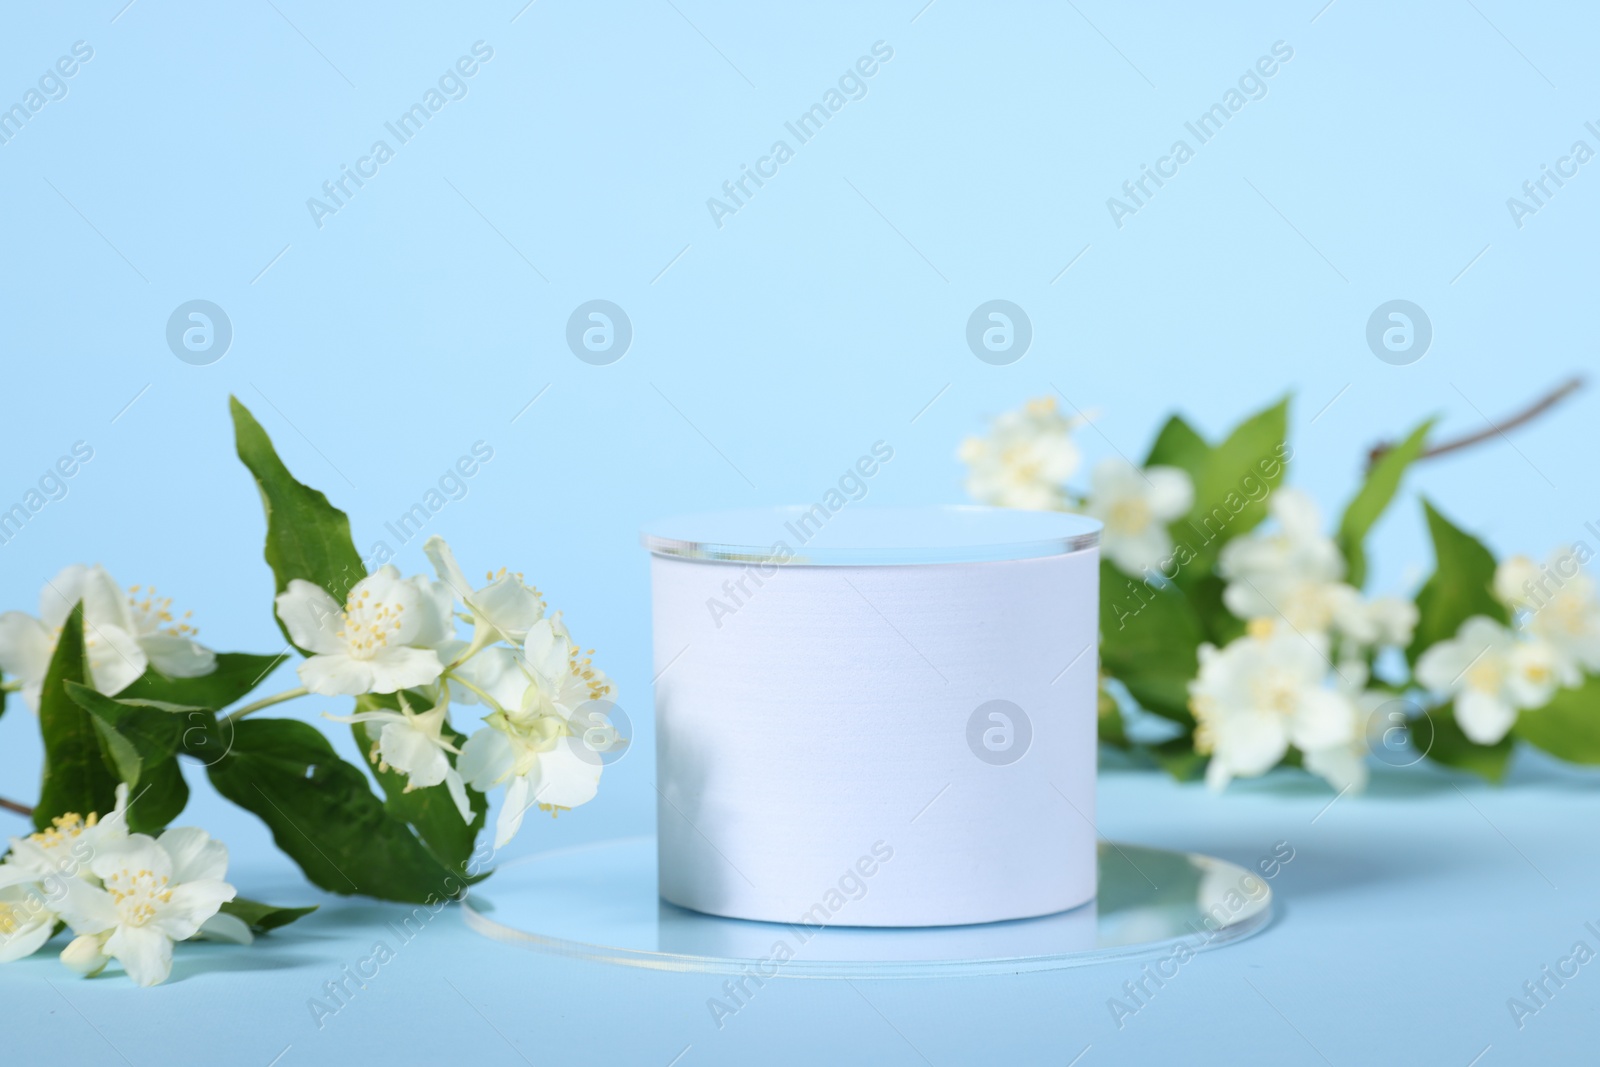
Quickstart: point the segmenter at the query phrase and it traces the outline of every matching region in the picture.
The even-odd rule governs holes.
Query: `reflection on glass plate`
[[[463,909],[469,926],[486,936],[541,952],[633,967],[703,973],[754,973],[764,977],[851,978],[910,978],[1051,970],[1121,959],[1186,955],[1248,937],[1270,922],[1272,893],[1264,880],[1242,867],[1206,856],[1104,842],[1099,845],[1099,894],[1097,900],[1074,910],[1040,918],[967,926],[893,929],[755,922],[703,915],[660,901],[656,887],[656,846],[653,837],[638,837],[543,853],[503,865],[483,887],[473,890]]]

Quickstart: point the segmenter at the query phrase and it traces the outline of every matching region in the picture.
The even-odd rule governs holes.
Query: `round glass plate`
[[[1235,864],[1199,855],[1104,842],[1099,845],[1099,894],[1097,900],[1071,911],[1033,919],[955,927],[875,928],[758,922],[709,916],[666,903],[657,896],[655,840],[640,836],[547,852],[503,864],[489,881],[472,891],[463,908],[468,926],[486,936],[539,952],[625,966],[688,972],[812,978],[916,978],[1044,971],[1109,961],[1190,954],[1248,937],[1271,921],[1272,893],[1264,880]]]

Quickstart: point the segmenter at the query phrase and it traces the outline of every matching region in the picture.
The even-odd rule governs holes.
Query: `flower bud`
[[[102,971],[110,960],[103,952],[101,938],[94,935],[83,935],[77,937],[62,950],[60,960],[67,968],[85,978],[94,977]]]

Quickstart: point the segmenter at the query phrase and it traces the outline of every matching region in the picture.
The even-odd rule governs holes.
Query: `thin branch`
[[[1420,461],[1457,451],[1500,436],[1541,416],[1587,383],[1581,375],[1571,378],[1526,408],[1496,425],[1492,425],[1484,430],[1447,441],[1425,449],[1417,456]],[[1371,448],[1368,459],[1368,471],[1395,446],[1393,442],[1384,442]]]
[[[0,809],[8,810],[22,816],[31,818],[35,809],[0,796]]]
[[[280,703],[308,695],[308,689],[304,687],[296,687],[244,706],[227,715],[222,721],[227,722],[236,722],[258,710]]]

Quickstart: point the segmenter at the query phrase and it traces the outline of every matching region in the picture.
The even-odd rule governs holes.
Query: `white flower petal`
[[[1096,497],[1121,498],[1128,497],[1144,497],[1146,488],[1139,468],[1122,457],[1113,456],[1104,458],[1096,464],[1091,473],[1092,495]]]
[[[275,600],[277,614],[295,645],[315,654],[331,654],[344,652],[346,644],[337,635],[343,624],[342,606],[321,587],[301,579],[291,579],[287,587]]]
[[[217,879],[206,879],[176,885],[170,892],[170,898],[157,906],[156,915],[149,925],[175,940],[183,940],[193,936],[204,922],[218,912],[222,904],[235,899],[236,891],[232,885]]]
[[[170,974],[172,959],[172,939],[152,927],[118,927],[106,942],[105,953],[120,962],[131,979],[144,988],[162,983]]]
[[[543,616],[544,604],[539,595],[515,575],[507,574],[497,578],[473,594],[472,609],[485,619],[508,641],[521,642],[529,631]]]
[[[373,611],[379,603],[387,607],[392,623],[399,623],[386,631],[391,646],[411,644],[425,623],[421,616],[421,592],[413,582],[401,578],[398,569],[391,565],[386,565],[356,584],[351,593],[351,603],[358,606],[355,611]]]
[[[56,906],[61,918],[78,934],[98,934],[116,927],[119,918],[113,899],[105,890],[81,878],[72,877],[59,880],[54,887],[62,890]]]
[[[1303,691],[1296,712],[1290,722],[1290,737],[1293,744],[1304,752],[1344,745],[1351,741],[1355,733],[1355,710],[1345,697],[1329,690],[1318,688]]]
[[[190,638],[177,634],[159,632],[143,636],[137,639],[151,666],[164,675],[175,678],[189,678],[207,675],[215,671],[216,657],[214,652]]]
[[[571,643],[562,625],[560,613],[540,620],[528,632],[524,645],[525,662],[547,692],[557,692],[569,671]]]
[[[1529,641],[1516,644],[1508,653],[1508,672],[1505,685],[1506,693],[1518,708],[1531,709],[1542,707],[1553,697],[1557,685],[1558,659],[1554,649],[1542,641]]]
[[[137,629],[130,611],[127,596],[123,590],[103,567],[97,564],[84,572],[81,592],[86,623],[95,627],[113,626],[131,634]]]
[[[1220,758],[1232,776],[1253,777],[1263,774],[1277,764],[1287,752],[1288,740],[1282,718],[1272,713],[1241,710],[1226,717],[1226,725],[1217,727],[1215,760]]]
[[[445,752],[427,733],[415,727],[411,721],[391,722],[383,727],[379,736],[380,753],[384,761],[397,771],[407,776],[411,785],[420,788],[431,787],[442,783],[451,769]]]
[[[1540,567],[1526,555],[1514,555],[1500,562],[1496,569],[1493,581],[1493,588],[1497,598],[1507,605],[1517,606],[1529,598],[1528,587],[1535,584],[1540,575]]]
[[[1470,652],[1462,642],[1455,640],[1445,640],[1430,646],[1417,661],[1414,673],[1418,683],[1428,689],[1438,692],[1450,691],[1457,685],[1465,672],[1479,654],[1476,650]]]
[[[172,866],[171,881],[181,883],[209,879],[219,879],[224,876],[228,862],[228,850],[222,842],[215,840],[204,830],[197,827],[177,827],[166,830],[157,842],[170,855]]]
[[[88,663],[94,686],[100,692],[111,696],[120,692],[142,675],[148,665],[146,654],[131,633],[117,626],[105,623],[91,624],[86,615],[84,636]]]
[[[17,611],[10,611],[0,614],[0,672],[28,683],[39,683],[47,672],[54,645],[54,634],[44,624],[32,617]]]
[[[500,707],[513,711],[521,709],[523,695],[533,683],[519,661],[519,655],[515,650],[502,646],[489,646],[455,669],[452,674],[488,694]],[[479,702],[478,695],[464,686],[454,685],[451,693],[462,703],[474,704]]]
[[[480,792],[487,792],[502,782],[511,774],[516,762],[515,750],[507,737],[498,730],[485,727],[474,732],[462,746],[457,762],[457,769],[465,781]]]
[[[417,592],[416,605],[416,628],[408,643],[417,646],[436,649],[445,644],[456,640],[454,615],[454,598],[450,587],[442,581],[431,581],[419,575],[409,579]]]
[[[428,538],[423,547],[424,553],[433,565],[438,578],[451,588],[455,596],[459,598],[465,603],[472,593],[472,586],[457,563],[450,547],[444,539],[436,535]]]
[[[74,606],[83,599],[83,590],[89,567],[79,564],[73,564],[64,568],[52,579],[47,582],[40,595],[40,616],[45,626],[53,631],[59,629],[66,621]]]
[[[1469,688],[1458,694],[1455,703],[1455,717],[1467,737],[1477,744],[1492,745],[1501,740],[1513,725],[1517,715],[1516,709],[1500,697]]]
[[[370,661],[357,660],[341,652],[337,653],[311,656],[298,666],[297,673],[302,683],[309,691],[323,695],[362,695],[373,691],[373,672]]]
[[[1288,487],[1276,489],[1269,500],[1269,511],[1279,522],[1285,532],[1291,539],[1306,540],[1321,537],[1321,519],[1320,510],[1312,497],[1303,491]]]
[[[473,820],[473,813],[468,795],[461,776],[455,769],[447,772],[444,780],[449,794],[464,822],[470,824]]]
[[[1172,542],[1166,526],[1152,522],[1140,533],[1133,535],[1114,535],[1105,537],[1104,551],[1116,566],[1126,573],[1137,575],[1156,570],[1165,562],[1172,550]]]
[[[540,753],[536,772],[527,776],[533,781],[533,803],[574,808],[592,799],[596,795],[603,765],[592,757],[585,759],[579,756],[571,745],[563,743],[548,751]]]
[[[201,939],[244,945],[251,945],[255,940],[253,932],[248,924],[237,916],[220,911],[202,923],[195,936]]]
[[[124,840],[107,844],[97,849],[89,864],[94,875],[105,881],[125,871],[132,872],[147,871],[157,878],[171,878],[173,871],[172,856],[153,838],[144,834],[129,834]]]
[[[434,650],[391,645],[379,651],[367,662],[371,672],[371,693],[385,694],[429,684],[437,679],[443,671],[443,666]]]
[[[519,831],[528,808],[532,806],[532,786],[526,776],[513,778],[507,789],[496,822],[495,850],[502,848],[512,840]]]
[[[1187,514],[1193,505],[1194,489],[1192,480],[1187,472],[1178,468],[1162,466],[1146,467],[1142,475],[1148,482],[1146,500],[1154,516],[1166,524]]]
[[[38,951],[50,938],[53,932],[54,920],[53,916],[48,919],[41,919],[20,925],[10,933],[0,933],[0,963],[12,962],[27,957]]]

